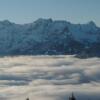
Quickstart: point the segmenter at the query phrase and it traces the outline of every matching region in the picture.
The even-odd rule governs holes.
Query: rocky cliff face
[[[92,21],[86,24],[73,24],[69,22],[65,21],[54,21],[51,19],[38,19],[38,20],[32,23],[21,25],[9,22],[8,20],[2,21],[0,23],[0,55],[15,55],[26,54],[24,55],[31,54],[35,55],[44,54],[54,55],[57,54],[80,54],[82,55],[87,54],[92,56],[93,55],[99,56],[100,54],[100,28],[96,26],[94,22],[92,22]]]

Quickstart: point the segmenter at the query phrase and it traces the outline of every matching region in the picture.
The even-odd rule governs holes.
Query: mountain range
[[[31,23],[25,24],[16,24],[9,21],[8,20],[0,21],[0,55],[63,55],[72,54],[84,56],[100,56],[100,28],[92,21],[89,22],[85,24],[73,24],[69,22],[61,20],[55,20],[55,21],[51,19],[43,19],[41,18]]]

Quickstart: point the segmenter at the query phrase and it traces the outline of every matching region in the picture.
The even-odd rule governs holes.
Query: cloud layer
[[[17,57],[6,57],[0,58],[0,99],[5,100],[25,100],[25,98],[30,97],[31,100],[35,99],[38,100],[67,100],[72,91],[73,92],[74,92],[78,100],[90,99],[95,100],[96,98],[96,100],[100,99],[100,69],[100,58],[81,59],[75,58],[72,56],[51,56],[53,57],[47,56],[35,56],[37,57],[31,56],[19,56]]]

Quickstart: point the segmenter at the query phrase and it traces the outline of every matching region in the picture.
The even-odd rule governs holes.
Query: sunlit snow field
[[[78,100],[100,100],[100,58],[99,58],[79,59],[72,56],[19,56],[17,57],[1,57],[0,60],[0,100],[25,100],[28,96],[30,99],[31,100],[68,100],[68,98],[73,91],[75,95],[77,99]]]

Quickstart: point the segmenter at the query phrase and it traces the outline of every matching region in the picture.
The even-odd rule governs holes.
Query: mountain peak
[[[4,21],[0,21],[0,23],[2,23],[4,25],[13,25],[11,24],[13,23],[8,20],[2,20]]]
[[[40,18],[35,21],[36,22],[40,22],[38,23],[47,22],[52,22],[52,19],[50,18],[48,19]]]
[[[8,23],[12,23],[8,20],[4,20],[1,22]]]
[[[94,44],[98,42],[99,44],[100,42],[100,40],[98,39],[100,36],[100,28],[98,27],[96,27],[95,23],[92,21],[86,24],[81,24],[79,25],[70,23],[66,21],[58,20],[53,21],[52,19],[46,19],[40,18],[33,23],[25,24],[26,25],[15,24],[7,20],[1,21],[0,24],[0,54],[69,54],[79,53],[83,52],[84,48],[86,48],[86,47],[88,43],[90,47],[93,43],[94,50],[92,51],[98,52],[100,55],[99,51],[100,51],[98,47],[95,49],[95,48]],[[95,51],[96,49],[98,51]]]
[[[96,25],[94,21],[89,21],[88,24],[92,26],[95,26],[96,28]]]

